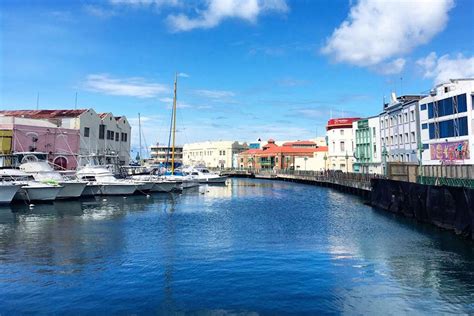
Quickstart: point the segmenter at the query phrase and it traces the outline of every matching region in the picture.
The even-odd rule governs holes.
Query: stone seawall
[[[374,179],[371,181],[372,189],[370,200],[371,205],[391,212],[413,218],[422,222],[433,224],[439,227],[453,231],[459,235],[474,239],[473,229],[474,227],[474,190],[460,187],[438,186],[424,185],[413,183],[382,179]]]

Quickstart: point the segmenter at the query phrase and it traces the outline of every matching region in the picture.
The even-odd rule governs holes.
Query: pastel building
[[[237,156],[242,152],[248,149],[247,143],[243,143],[236,141],[205,141],[207,142],[202,142],[186,144],[183,147],[183,164],[192,166],[201,165],[211,168],[233,168],[238,167],[238,161]]]
[[[239,168],[248,169],[262,169],[279,170],[283,169],[298,170],[314,170],[323,171],[325,167],[327,148],[326,146],[318,146],[315,142],[309,141],[305,141],[285,142],[279,147],[273,139],[269,139],[267,144],[260,149],[250,149],[243,152],[238,155]]]
[[[430,93],[430,95],[419,101],[421,137],[421,141],[423,145],[422,162],[425,165],[444,165],[459,164],[470,165],[474,164],[474,158],[471,156],[474,149],[474,118],[473,109],[474,79],[453,79],[448,82],[436,86]]]
[[[30,158],[34,159],[35,155],[27,155],[28,152],[41,153],[46,159],[55,164],[58,169],[76,169],[78,162],[77,153],[79,149],[80,137],[79,131],[75,129],[63,128],[58,127],[53,123],[42,120],[17,117],[0,116],[0,152],[1,156],[0,161],[0,166],[6,167],[13,166],[22,162],[21,160]]]
[[[326,127],[327,132],[326,134],[328,149],[327,164],[328,170],[340,170],[346,172],[351,172],[353,169],[353,163],[355,162],[354,153],[355,148],[353,130],[353,122],[358,121],[360,118],[339,118],[335,119],[330,119]]]
[[[419,95],[408,95],[397,97],[393,92],[390,103],[384,104],[383,112],[379,115],[380,125],[380,133],[382,149],[384,153],[384,158],[387,163],[392,162],[396,162],[418,164],[418,148],[420,143],[419,106],[419,100],[423,97]]]
[[[156,143],[158,144],[150,146],[150,159],[148,159],[148,163],[155,164],[171,164],[172,158],[172,150],[169,146]],[[177,145],[174,149],[174,157],[175,165],[178,166],[183,163],[183,146]]]
[[[384,172],[382,164],[382,154],[379,119],[378,115],[370,118],[363,119],[353,122],[353,132],[355,143],[355,154],[354,152],[355,161],[353,165],[353,171],[358,173],[381,174]]]
[[[95,155],[102,164],[116,163],[127,165],[130,160],[130,141],[131,127],[126,117],[122,116],[113,116],[112,113],[104,113],[98,114],[92,109],[78,109],[76,110],[22,110],[0,111],[0,115],[21,118],[28,118],[48,122],[61,129],[73,129],[78,131],[80,136],[79,148],[76,153],[80,158],[78,163],[83,164],[88,160],[83,158],[90,155]]]

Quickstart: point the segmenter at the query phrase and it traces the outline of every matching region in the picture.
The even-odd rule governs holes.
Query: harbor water
[[[225,186],[205,186],[180,194],[154,194],[150,196],[113,197],[39,204],[32,208],[22,204],[0,208],[0,314],[22,313],[91,314],[188,314],[209,315],[244,314],[380,314],[415,314],[474,313],[474,244],[453,234],[366,206],[359,198],[326,188],[286,182],[232,178]]]

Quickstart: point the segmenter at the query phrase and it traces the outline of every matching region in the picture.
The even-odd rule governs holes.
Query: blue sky
[[[474,77],[474,0],[393,1],[367,0],[356,1],[340,0],[327,1],[295,0],[191,0],[29,1],[7,0],[0,2],[0,109],[34,109],[39,91],[39,108],[73,108],[76,91],[78,95],[78,108],[93,108],[99,112],[108,112],[129,117],[135,127],[139,111],[143,118],[143,128],[147,144],[167,141],[174,74],[179,71],[178,96],[178,142],[183,143],[195,141],[226,139],[250,141],[260,138],[291,139],[304,139],[324,134],[324,126],[329,116],[371,116],[381,111],[383,97],[391,92],[416,94],[425,93],[435,84],[452,77]],[[133,140],[137,140],[138,134],[135,128]]]

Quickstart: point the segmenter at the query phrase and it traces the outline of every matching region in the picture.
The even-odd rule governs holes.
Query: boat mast
[[[141,138],[142,134],[141,129],[141,118],[140,113],[138,113],[139,129],[139,156],[140,160],[139,162],[141,166],[142,156],[142,143]]]
[[[171,174],[174,175],[175,163],[175,141],[176,135],[175,137],[176,131],[176,116],[177,96],[177,72],[175,76],[174,89],[173,109],[172,116],[173,121],[172,128],[172,157]]]

